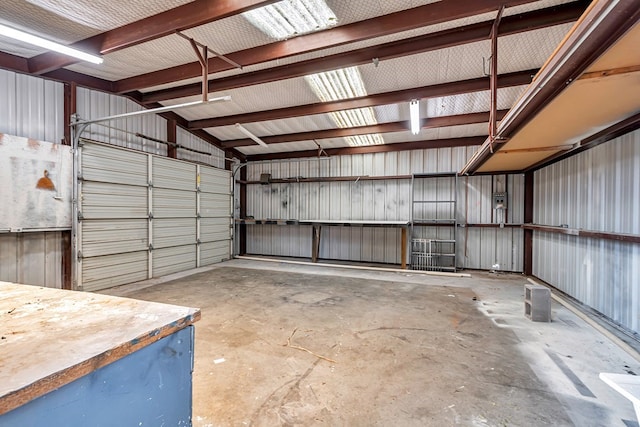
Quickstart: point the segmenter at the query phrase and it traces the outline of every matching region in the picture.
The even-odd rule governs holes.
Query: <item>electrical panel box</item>
[[[493,193],[493,208],[496,209],[506,209],[507,207],[507,193],[505,192],[497,192]]]
[[[260,184],[263,185],[267,185],[271,183],[271,174],[269,173],[261,173],[260,178]]]

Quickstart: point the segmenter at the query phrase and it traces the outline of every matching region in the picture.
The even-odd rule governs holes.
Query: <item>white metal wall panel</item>
[[[78,232],[81,239],[78,246],[79,264],[79,284],[82,290],[92,291],[148,278],[148,248],[149,244],[148,225],[148,158],[146,154],[99,144],[85,140],[79,151],[81,169],[78,174],[83,178],[79,183],[79,214],[81,218]]]
[[[153,277],[158,277],[178,272],[196,268],[196,244],[191,244],[193,245],[175,246],[153,250]]]
[[[148,251],[143,251],[117,254],[86,258],[82,258],[82,290],[89,291],[93,291],[126,284],[147,279]]]
[[[153,188],[153,203],[152,210],[154,218],[188,218],[196,216],[196,195],[195,191],[190,192],[186,191],[158,188]]]
[[[188,191],[192,192],[196,190],[196,165],[185,162],[180,162],[167,158],[153,157],[152,178],[154,188],[164,188]]]
[[[55,143],[60,143],[64,137],[64,87],[62,83],[3,70],[0,70],[0,93],[3,99],[0,103],[0,133],[4,133],[19,136]]]
[[[231,200],[231,172],[229,171],[210,167],[200,166],[199,185],[200,191],[199,195],[200,199],[199,207],[200,219],[199,235],[200,243],[200,265],[203,266],[222,261],[231,257]]]
[[[200,262],[201,266],[212,265],[210,264],[218,263],[227,259],[229,259],[230,245],[229,240],[220,241],[205,243],[201,244],[201,260]]]
[[[83,181],[81,199],[82,206],[81,213],[85,219],[140,218],[146,218],[148,215],[147,198],[147,187],[131,186],[117,184],[88,181]]]
[[[252,163],[247,166],[248,180],[259,180],[261,173],[269,173],[275,178],[338,176],[353,176],[354,180],[347,182],[271,184],[267,185],[249,185],[247,189],[247,214],[259,219],[298,219],[409,220],[411,207],[411,179],[372,181],[361,180],[356,177],[450,172],[460,170],[476,149],[472,147],[451,148],[332,157],[327,160],[305,159],[290,161]],[[522,175],[494,176],[463,177],[458,179],[457,217],[460,223],[492,223],[506,222],[521,223],[523,218],[524,182]],[[323,227],[320,256],[324,258],[387,263],[400,263],[400,231],[392,229]],[[520,229],[465,229],[458,229],[458,253],[459,267],[474,269],[491,269],[497,262],[505,271],[522,271],[523,235]],[[247,226],[247,249],[248,253],[281,256],[310,257],[311,243],[310,227],[265,225]],[[433,178],[416,181],[416,197],[425,200],[451,200],[453,196],[453,178]],[[492,192],[507,190],[509,207],[506,220],[500,217],[501,212],[493,211]],[[450,238],[451,228],[424,227],[416,233],[435,235],[439,238]],[[449,216],[446,206],[432,207],[424,206],[424,210],[437,209],[439,216]]]
[[[0,233],[0,281],[7,281],[54,288],[62,288],[62,272],[63,232],[4,233]]]
[[[178,158],[184,160],[210,165],[219,168],[225,168],[225,156],[224,151],[212,145],[206,141],[181,128],[178,128],[176,137],[178,145],[189,149],[199,151],[197,152],[178,148],[177,153]]]
[[[153,245],[154,249],[163,248],[174,246],[191,245],[195,244],[197,240],[196,233],[196,218],[179,218],[161,219],[155,218],[152,220],[153,234]],[[155,251],[154,253],[154,261],[156,260]]]
[[[231,191],[231,173],[227,170],[210,167],[200,167],[200,190],[204,192],[222,194],[228,195]]]
[[[124,150],[117,148],[85,141],[83,147],[82,178],[92,181],[141,186],[147,186],[148,182],[148,175],[147,156],[139,152]]]
[[[167,140],[167,121],[156,114],[150,114],[125,118],[92,125],[81,135],[85,138],[113,145],[142,151],[163,156],[167,156],[167,145],[137,136],[135,134],[140,134],[163,141]],[[124,97],[79,87],[77,91],[77,112],[81,119],[86,120],[144,110],[143,107]]]
[[[640,135],[640,131],[635,131],[536,172],[534,191],[534,223],[552,225],[565,224],[569,227],[608,232],[640,234]],[[640,283],[637,279],[640,273],[640,245],[636,244],[540,232],[534,232],[533,274],[604,314],[623,326],[636,332],[640,332],[639,312],[640,308]]]
[[[147,250],[149,244],[148,240],[147,219],[111,219],[91,220],[84,221],[82,225],[83,240],[82,245],[82,253],[83,257],[89,257]]]

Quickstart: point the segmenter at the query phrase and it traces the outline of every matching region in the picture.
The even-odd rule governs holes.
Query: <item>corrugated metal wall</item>
[[[137,133],[164,141],[167,141],[167,124],[166,120],[154,114],[149,114],[115,120],[89,126],[82,136],[84,138],[164,156],[167,156],[167,145],[139,137],[135,135]],[[77,88],[77,112],[81,119],[87,120],[144,110],[143,107],[130,100],[123,97],[102,92],[83,88]]]
[[[223,169],[225,168],[225,156],[224,151],[210,144],[206,141],[194,135],[183,129],[178,127],[177,132],[177,142],[180,146],[199,151],[200,152],[196,152],[179,148],[177,149],[177,157],[180,159],[209,165]]]
[[[3,70],[0,70],[0,94],[2,98],[0,105],[0,133],[30,138],[59,144],[64,137],[64,123],[63,119],[64,103],[64,84]],[[62,287],[62,272],[63,232],[0,233],[0,280],[57,288]]]
[[[62,231],[54,232],[12,233],[0,233],[0,281],[14,282],[56,288],[62,288],[62,262],[63,244]]]
[[[558,226],[565,224],[569,227],[609,232],[640,234],[640,131],[636,131],[545,168],[535,173],[534,223]],[[535,231],[534,235],[533,274],[630,329],[640,333],[639,309],[640,302],[640,245],[636,244]]]
[[[64,87],[61,83],[7,71],[0,69],[0,93],[2,100],[0,104],[0,133],[30,138],[59,144],[64,137],[64,121],[63,117],[64,105]]]
[[[262,219],[394,220],[409,220],[411,209],[411,179],[368,181],[355,178],[352,182],[296,183],[261,185],[249,185],[247,192],[247,215]],[[450,172],[460,170],[475,149],[467,147],[330,157],[328,160],[308,159],[298,161],[250,163],[247,167],[247,177],[249,181],[259,180],[261,173],[270,173],[273,178],[347,176],[386,176],[420,173]],[[320,252],[320,258],[400,264],[400,231],[396,229],[347,227],[324,227]],[[522,232],[518,229],[488,229],[460,229],[458,235],[459,267],[489,269],[494,263],[499,262],[503,270],[522,271]],[[247,253],[280,256],[311,257],[311,228],[303,226],[256,225],[247,227]],[[498,177],[474,177],[468,179],[469,191],[465,192],[466,178],[460,178],[458,184],[458,218],[463,220],[465,211],[469,213],[471,222],[491,222],[492,194],[491,180],[494,180],[493,191],[504,191],[504,176]],[[509,221],[522,222],[523,180],[522,176],[510,176],[508,184],[510,199]],[[438,197],[450,198],[454,187],[452,178],[445,178],[451,182],[438,190]],[[431,188],[428,184],[417,197],[432,197]],[[471,208],[466,208],[465,199]]]

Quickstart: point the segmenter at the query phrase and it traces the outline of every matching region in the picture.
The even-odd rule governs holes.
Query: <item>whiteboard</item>
[[[70,229],[72,216],[71,204],[72,194],[72,147],[27,138],[8,135],[0,133],[0,232],[11,232],[32,231],[46,229]]]

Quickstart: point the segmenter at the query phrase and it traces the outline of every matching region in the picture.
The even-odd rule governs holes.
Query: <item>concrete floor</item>
[[[421,426],[637,426],[632,405],[598,379],[598,372],[640,372],[640,363],[567,309],[554,302],[552,323],[533,323],[523,316],[523,276],[472,272],[472,278],[436,277],[413,273],[391,273],[233,259],[196,274],[169,281],[158,280],[112,289],[109,294],[202,308],[202,320],[197,322],[193,398],[193,426],[272,426],[276,425]],[[304,347],[317,355],[293,347]]]

